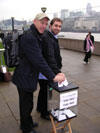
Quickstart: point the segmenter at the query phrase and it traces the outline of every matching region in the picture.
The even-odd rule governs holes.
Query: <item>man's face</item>
[[[55,21],[53,25],[50,25],[50,29],[53,34],[56,35],[61,31],[61,27],[62,23],[58,21]]]
[[[40,20],[35,19],[34,22],[34,24],[37,29],[39,33],[43,33],[45,30],[48,24],[48,18],[44,18]]]
[[[90,35],[88,35],[88,39],[90,39]]]

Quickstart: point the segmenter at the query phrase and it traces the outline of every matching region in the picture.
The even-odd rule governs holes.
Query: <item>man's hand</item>
[[[58,73],[53,80],[55,82],[59,82],[59,83],[63,82],[66,78],[64,74],[62,73]]]
[[[61,77],[66,78],[64,73],[59,73],[56,75],[63,76]]]

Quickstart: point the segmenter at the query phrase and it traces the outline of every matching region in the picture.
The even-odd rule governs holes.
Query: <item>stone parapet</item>
[[[83,40],[73,39],[63,38],[59,38],[59,43],[60,47],[71,50],[82,52],[84,52],[83,47]],[[94,45],[95,49],[93,54],[96,55],[100,55],[100,42],[95,41]]]

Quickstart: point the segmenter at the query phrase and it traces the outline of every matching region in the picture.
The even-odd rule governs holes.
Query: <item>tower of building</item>
[[[92,8],[91,3],[88,3],[86,7],[86,12],[87,14],[91,14],[92,10]]]
[[[69,11],[67,9],[63,9],[62,11],[61,9],[61,19],[64,19],[69,17]]]

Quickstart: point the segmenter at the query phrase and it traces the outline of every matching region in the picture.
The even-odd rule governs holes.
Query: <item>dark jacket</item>
[[[21,61],[19,66],[17,67],[16,68],[13,76],[12,81],[17,87],[22,89],[26,91],[30,91],[31,92],[36,90],[37,86],[38,78],[38,73],[40,72],[44,74],[42,75],[45,75],[48,79],[49,80],[51,81],[54,77],[55,76],[51,69],[50,69],[48,65],[45,61],[42,55],[41,50],[41,41],[42,43],[41,35],[37,30],[34,25],[31,25],[30,29],[21,37],[20,42],[20,49]]]
[[[43,46],[42,44],[43,51],[43,55],[46,60],[46,61],[55,74],[60,73],[58,72],[62,72],[60,70],[62,66],[62,59],[60,55],[60,50],[58,42],[58,39],[55,38],[51,32],[47,31],[46,31],[43,36]]]
[[[94,44],[94,36],[92,35],[90,35],[90,38],[93,44]]]

